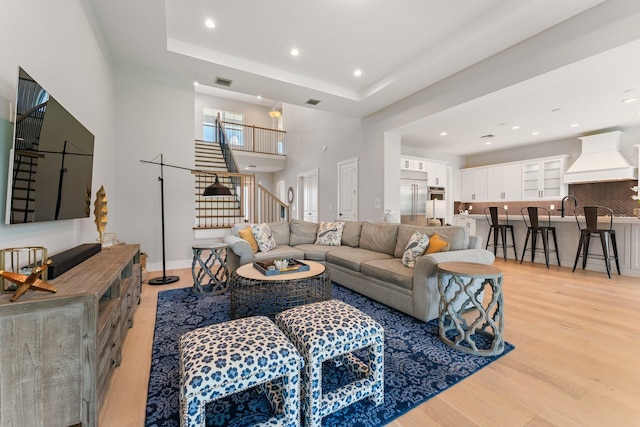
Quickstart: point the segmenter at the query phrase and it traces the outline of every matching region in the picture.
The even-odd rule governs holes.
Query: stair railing
[[[257,186],[257,218],[258,222],[288,221],[290,217],[289,206],[283,202],[276,196],[259,184]]]

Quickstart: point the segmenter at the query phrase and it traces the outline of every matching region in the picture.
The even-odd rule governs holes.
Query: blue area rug
[[[437,320],[425,323],[367,298],[338,285],[333,285],[333,298],[344,301],[369,315],[382,325],[385,331],[385,403],[377,407],[366,400],[354,404],[324,418],[323,426],[358,427],[381,426],[388,423],[506,354],[515,347],[506,342],[504,354],[494,357],[486,357],[469,355],[450,348],[439,339]],[[159,292],[146,413],[146,426],[179,427],[179,368],[178,339],[182,334],[197,328],[229,320],[229,295],[214,296],[193,294],[190,288],[184,288]],[[271,415],[271,408],[266,398],[252,389],[215,402],[207,406],[207,426],[250,426],[268,419]],[[327,368],[323,373],[325,388],[332,389],[349,380],[347,373]]]

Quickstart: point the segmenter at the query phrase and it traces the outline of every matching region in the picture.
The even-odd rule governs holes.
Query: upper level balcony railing
[[[286,155],[286,132],[281,130],[264,128],[251,125],[247,125],[229,122],[221,122],[227,135],[229,145],[235,150],[252,152],[265,154]]]

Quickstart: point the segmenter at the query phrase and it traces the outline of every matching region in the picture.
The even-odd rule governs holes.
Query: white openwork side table
[[[193,251],[192,274],[194,283],[193,286],[193,292],[198,293],[204,293],[219,294],[224,292],[228,289],[227,282],[228,273],[226,263],[226,250],[229,244],[223,243],[215,242],[213,243],[199,243],[192,246]]]
[[[500,269],[491,265],[466,262],[445,262],[438,264],[438,287],[440,296],[439,311],[439,334],[441,339],[450,346],[456,349],[467,353],[484,356],[500,355],[504,351],[505,343],[503,337],[504,325],[502,283],[503,275]],[[489,290],[491,295],[485,295]]]

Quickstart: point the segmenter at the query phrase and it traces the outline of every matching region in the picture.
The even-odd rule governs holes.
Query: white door
[[[298,198],[298,208],[302,215],[302,220],[318,223],[318,169],[298,175],[299,188],[302,190],[302,194]]]
[[[338,163],[338,194],[337,219],[345,221],[357,221],[358,215],[357,211],[358,199],[358,158],[348,160]]]

